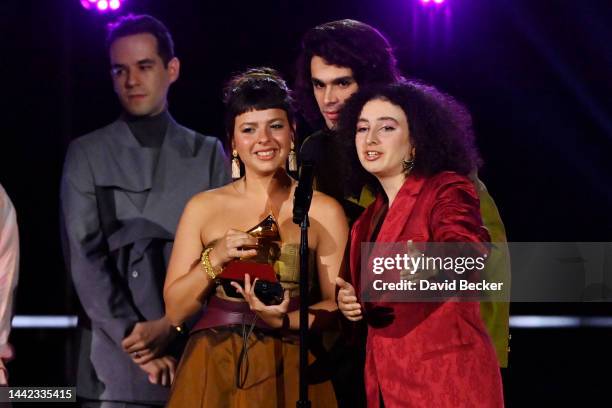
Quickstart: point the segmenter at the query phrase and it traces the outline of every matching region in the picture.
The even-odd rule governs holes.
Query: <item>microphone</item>
[[[324,143],[327,142],[330,135],[324,130],[320,130],[305,138],[301,146],[299,154],[300,163],[309,163],[316,164],[320,161]]]
[[[299,348],[299,394],[300,398],[295,405],[299,407],[311,407],[308,398],[308,385],[306,379],[306,373],[308,365],[308,301],[309,297],[308,282],[309,273],[308,250],[308,229],[309,225],[308,214],[313,194],[313,183],[315,172],[315,166],[322,151],[321,147],[325,136],[324,132],[319,131],[306,138],[302,144],[299,156],[301,163],[297,186],[294,193],[293,210],[293,223],[300,225],[300,279],[299,336],[300,341]]]
[[[314,165],[311,161],[307,163],[303,163],[300,167],[298,182],[294,195],[293,212],[293,222],[298,225],[302,224],[308,213],[311,203],[313,192],[312,184],[314,177]]]
[[[298,179],[298,184],[294,193],[293,212],[293,222],[299,225],[303,222],[307,215],[310,207],[313,193],[314,170],[320,155],[321,149],[321,143],[326,135],[324,131],[317,131],[305,139],[300,149],[299,155],[301,163]]]

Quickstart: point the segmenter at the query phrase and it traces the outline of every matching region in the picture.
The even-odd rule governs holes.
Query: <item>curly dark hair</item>
[[[379,182],[361,166],[355,148],[355,131],[358,119],[363,107],[368,101],[379,99],[387,101],[401,108],[407,117],[410,140],[415,149],[415,161],[412,173],[428,177],[444,171],[453,171],[466,176],[481,165],[480,156],[476,147],[470,114],[465,107],[450,96],[429,85],[414,81],[404,81],[393,84],[362,88],[347,101],[341,113],[338,126],[339,138],[346,159],[353,171],[346,175],[348,185],[353,190],[366,184],[375,190],[379,189]]]
[[[166,67],[171,59],[174,58],[174,44],[170,33],[165,25],[160,21],[149,15],[136,15],[130,14],[125,16],[119,17],[116,21],[112,22],[107,25],[107,30],[106,47],[108,52],[114,42],[120,38],[138,34],[143,34],[147,33],[152,35],[156,38],[157,46],[157,52]]]
[[[301,52],[297,60],[297,73],[295,85],[296,97],[300,104],[300,109],[305,118],[312,127],[320,128],[323,124],[323,119],[314,97],[310,66],[313,57],[318,56],[322,58],[329,64],[350,68],[353,72],[354,78],[359,86],[366,86],[378,83],[389,83],[396,82],[402,78],[397,67],[397,62],[391,46],[385,37],[375,28],[367,24],[355,20],[345,19],[329,22],[312,28],[303,36]]]
[[[289,88],[276,70],[266,67],[260,67],[249,69],[231,78],[224,87],[223,98],[225,106],[225,128],[229,143],[233,134],[236,116],[251,110],[281,109],[286,112],[289,123],[293,125],[295,116],[294,102]]]

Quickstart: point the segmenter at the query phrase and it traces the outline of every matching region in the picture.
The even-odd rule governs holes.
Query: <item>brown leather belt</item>
[[[200,319],[192,329],[191,333],[204,329],[225,326],[246,324],[249,325],[255,321],[255,326],[262,329],[273,330],[273,328],[268,325],[261,319],[256,319],[256,313],[251,311],[247,302],[239,302],[222,299],[216,296],[211,296],[207,305]],[[299,298],[292,298],[288,307],[289,312],[299,309]]]

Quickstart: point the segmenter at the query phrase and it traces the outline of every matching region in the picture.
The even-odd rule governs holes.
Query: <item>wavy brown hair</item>
[[[355,149],[355,135],[357,122],[363,107],[369,101],[378,99],[387,101],[401,108],[407,117],[410,140],[416,151],[413,173],[428,177],[444,171],[453,171],[466,176],[481,165],[481,159],[475,144],[471,116],[465,107],[450,96],[429,85],[414,81],[403,81],[395,84],[362,88],[347,101],[341,113],[338,126],[339,138],[346,159],[352,171],[347,174],[348,186],[357,187],[367,184],[377,190],[379,185],[378,181],[361,166]]]

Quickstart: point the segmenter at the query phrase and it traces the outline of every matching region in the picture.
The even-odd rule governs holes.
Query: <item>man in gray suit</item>
[[[110,407],[138,407],[164,405],[178,356],[173,350],[178,334],[165,318],[162,292],[166,267],[179,218],[188,199],[198,192],[223,185],[229,180],[226,158],[218,139],[201,135],[176,123],[167,111],[167,91],[179,75],[179,60],[174,56],[172,39],[165,26],[149,15],[123,17],[109,27],[107,42],[115,91],[123,108],[123,113],[117,121],[73,141],[68,148],[61,185],[62,232],[64,252],[84,314],[79,320],[81,339],[77,386],[77,393],[83,406]]]

